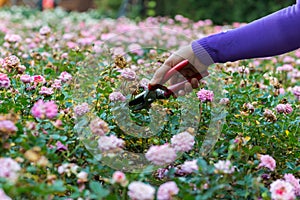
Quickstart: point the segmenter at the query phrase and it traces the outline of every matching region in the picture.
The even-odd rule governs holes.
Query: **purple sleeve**
[[[209,65],[215,63],[223,63],[229,61],[234,61],[244,59],[263,57],[274,56],[300,48],[300,0],[297,0],[296,4],[276,12],[239,28],[223,32],[206,37],[192,42],[193,53],[205,64]]]

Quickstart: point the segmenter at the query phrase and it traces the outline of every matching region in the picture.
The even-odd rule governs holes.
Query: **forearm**
[[[192,43],[193,51],[200,60],[205,59],[204,63],[208,65],[214,63],[223,63],[229,61],[234,61],[244,59],[273,56],[288,52],[300,48],[300,0],[297,0],[297,4],[286,8],[265,17],[252,22],[242,27],[227,31],[203,38]],[[210,59],[206,57],[210,55]]]

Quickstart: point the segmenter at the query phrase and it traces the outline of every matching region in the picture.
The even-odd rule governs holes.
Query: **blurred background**
[[[0,6],[23,5],[42,10],[58,6],[68,11],[78,11],[82,12],[87,11],[90,9],[95,9],[102,16],[116,18],[121,16],[125,16],[134,19],[141,19],[152,16],[168,16],[173,17],[178,14],[180,14],[196,21],[206,19],[211,19],[216,24],[226,24],[234,22],[248,22],[266,15],[285,7],[294,4],[296,0],[214,0],[216,1],[208,0],[0,0]]]

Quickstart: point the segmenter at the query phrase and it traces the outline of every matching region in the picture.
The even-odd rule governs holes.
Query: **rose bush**
[[[149,18],[142,21],[134,21],[124,18],[116,19],[99,19],[95,13],[67,13],[59,9],[31,14],[31,10],[16,7],[0,11],[0,195],[1,199],[261,199],[299,199],[300,154],[299,109],[300,50],[276,57],[240,61],[210,66],[209,71],[220,81],[225,82],[220,87],[224,94],[221,99],[213,93],[205,79],[201,83],[201,88],[189,94],[188,98],[195,99],[200,115],[195,117],[198,126],[179,132],[180,116],[184,111],[176,99],[157,101],[152,107],[161,107],[165,123],[157,124],[157,133],[150,137],[135,137],[124,132],[118,124],[113,111],[115,104],[124,102],[140,92],[147,84],[154,72],[163,62],[171,52],[199,37],[230,28],[226,26],[213,26],[209,20],[194,22],[188,19],[182,21],[165,17]],[[212,151],[205,155],[199,152],[211,120],[211,112],[214,106],[212,100],[224,106],[227,111],[226,122],[221,129],[221,133]],[[121,171],[105,165],[105,155],[114,159],[115,168],[127,154],[118,157],[113,157],[124,150],[145,155],[149,162],[149,166],[136,173]],[[149,113],[143,111],[139,113],[129,113],[134,122],[147,126],[150,122]],[[97,117],[89,121],[90,113],[94,113]],[[85,122],[86,126],[78,126],[78,122]],[[95,151],[100,151],[101,156],[97,158]],[[91,144],[87,146],[87,138],[91,139]]]

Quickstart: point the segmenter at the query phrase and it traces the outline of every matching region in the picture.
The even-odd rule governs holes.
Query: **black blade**
[[[157,90],[149,91],[145,91],[140,94],[136,96],[136,98],[129,102],[129,108],[133,111],[137,111],[143,109],[148,109],[151,107],[151,103],[158,99],[164,99],[166,98],[165,93],[165,91],[160,89],[155,89]]]
[[[146,108],[148,107],[145,98],[146,97],[148,92],[146,91],[143,92],[135,97],[135,99],[131,100],[128,105],[129,105],[129,108],[134,111],[144,109],[142,108]]]
[[[129,101],[129,106],[133,106],[144,103],[145,101],[145,95],[146,91],[143,92],[136,96],[133,100]]]

